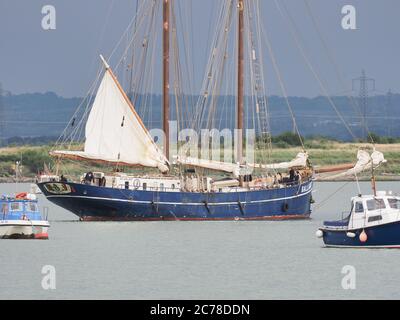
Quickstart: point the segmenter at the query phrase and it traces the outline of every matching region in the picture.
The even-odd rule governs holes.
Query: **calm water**
[[[349,208],[349,197],[358,192],[353,182],[338,190],[344,183],[320,183],[315,186],[313,219],[308,221],[268,222],[137,222],[123,223],[111,222],[87,223],[77,222],[73,215],[40,197],[41,205],[49,207],[50,241],[0,240],[0,299],[7,299],[174,299],[329,299],[362,299],[366,298],[391,299],[400,299],[400,250],[323,249],[321,240],[315,238],[315,232],[322,220],[340,217],[341,213]],[[44,265],[53,265],[56,270],[56,290],[44,290],[41,286],[42,277],[41,270]],[[346,264],[356,267],[356,290],[343,290],[341,284],[343,275],[341,271]],[[378,184],[379,188],[400,192],[400,182]],[[0,185],[0,193],[15,193],[15,185]],[[369,191],[369,183],[363,183],[362,190]],[[28,190],[28,185],[20,185],[18,190]],[[327,202],[318,208],[322,201],[330,196]]]

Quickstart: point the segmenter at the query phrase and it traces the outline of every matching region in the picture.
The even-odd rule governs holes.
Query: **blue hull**
[[[276,189],[270,189],[242,192],[218,193],[166,192],[121,189],[102,187],[66,182],[56,183],[61,191],[50,186],[55,183],[48,182],[37,184],[48,200],[70,211],[85,221],[132,220],[248,220],[279,219],[300,219],[309,218],[311,212],[310,208],[312,187],[312,181],[308,181],[299,185]]]
[[[349,231],[354,233],[357,235],[353,238],[349,238],[346,234],[348,230],[340,230],[340,231],[321,228],[323,231],[323,240],[326,246],[339,247],[387,247],[400,248],[400,221],[398,222],[391,223],[365,228],[364,230],[367,235],[367,241],[363,243],[358,239],[363,229],[355,230],[349,230]]]

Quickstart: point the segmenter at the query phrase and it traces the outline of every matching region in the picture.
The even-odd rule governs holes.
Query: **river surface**
[[[50,241],[17,240],[0,240],[0,299],[400,299],[400,249],[324,249],[321,239],[315,238],[315,232],[323,220],[340,218],[343,211],[349,210],[351,197],[359,192],[355,183],[327,182],[315,184],[313,196],[316,201],[313,207],[312,219],[303,221],[171,222],[78,222],[74,215],[48,202],[43,196],[39,196],[41,207],[48,207],[51,227],[49,231]],[[44,266],[53,266],[55,273],[55,289],[44,290],[41,282],[50,283]],[[400,192],[400,182],[378,183],[378,189]],[[0,184],[0,193],[13,194],[16,189],[15,184]],[[342,278],[355,275],[347,284],[351,283],[350,289],[343,289]],[[361,183],[361,192],[371,193],[370,183]],[[17,186],[18,191],[29,191],[29,183]],[[351,274],[342,274],[344,266],[351,266]]]

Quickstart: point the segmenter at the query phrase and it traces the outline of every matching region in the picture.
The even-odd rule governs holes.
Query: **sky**
[[[0,80],[4,89],[15,94],[52,91],[63,97],[79,97],[85,95],[94,79],[99,63],[98,54],[109,55],[135,13],[136,2],[151,0],[0,0]],[[307,56],[330,95],[342,95],[351,90],[352,79],[358,77],[364,68],[368,76],[376,80],[376,93],[385,93],[390,89],[394,92],[400,92],[400,44],[398,40],[400,0],[308,0],[313,14],[317,18],[320,32],[329,49],[329,53],[325,50],[306,8],[304,0],[278,0],[280,4],[285,4],[294,20]],[[272,43],[288,95],[312,97],[325,93],[308,68],[291,35],[287,20],[282,19],[273,0],[260,0],[263,19],[266,29],[270,35]],[[192,1],[192,17],[193,35],[194,93],[199,93],[209,46],[209,27],[212,23],[213,12],[217,9],[219,0],[173,0],[177,1]],[[344,5],[352,5],[356,8],[357,30],[343,30],[341,22],[343,15],[341,11]],[[44,16],[41,11],[44,5],[53,5],[56,10],[56,30],[43,30],[41,23]],[[282,95],[277,79],[270,75],[268,82],[268,94]]]

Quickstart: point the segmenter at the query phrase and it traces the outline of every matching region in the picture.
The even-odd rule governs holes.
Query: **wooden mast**
[[[169,160],[169,116],[170,112],[169,99],[169,67],[170,45],[170,30],[169,32],[170,24],[170,0],[163,0],[163,130],[165,135],[164,144],[164,152],[167,159]]]
[[[377,196],[376,183],[375,175],[374,170],[374,164],[372,158],[371,160],[371,170],[372,172],[371,181],[372,188],[374,195],[375,198]]]
[[[237,140],[237,162],[242,163],[243,161],[243,122],[244,90],[244,33],[244,0],[238,0],[238,67],[237,80],[238,84],[237,93],[237,123],[236,127],[238,131]]]

